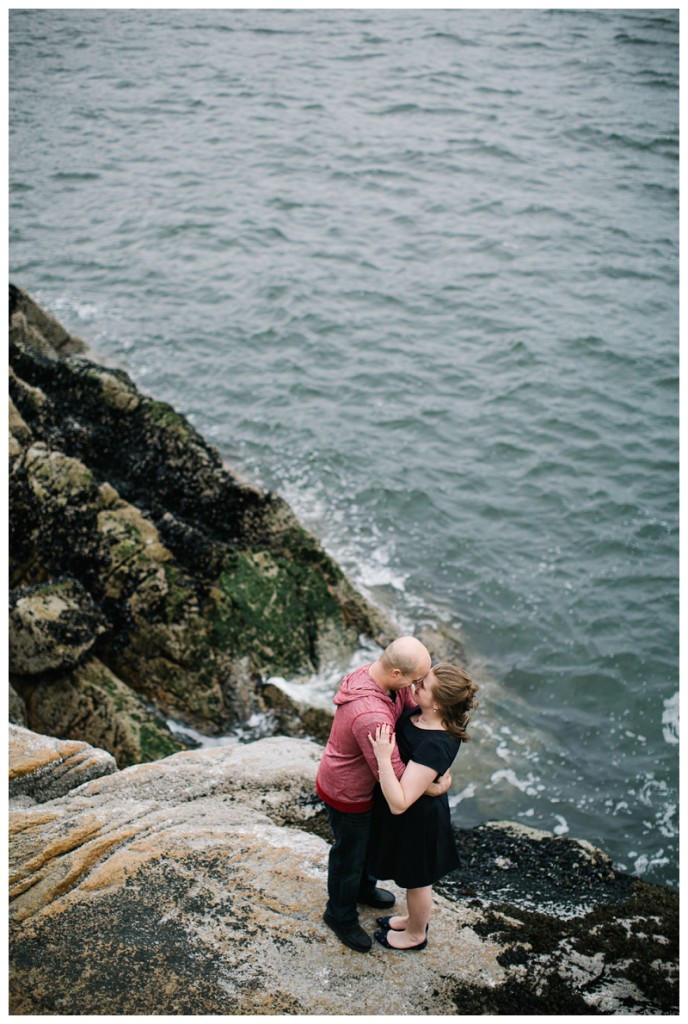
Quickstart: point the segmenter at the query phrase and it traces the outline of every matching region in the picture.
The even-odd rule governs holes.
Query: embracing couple
[[[420,950],[426,947],[433,883],[459,866],[446,794],[451,782],[448,770],[465,738],[470,711],[475,705],[476,685],[462,669],[443,663],[432,667],[430,653],[415,637],[401,637],[389,645],[375,661],[344,678],[333,701],[337,705],[330,736],[321,760],[316,780],[317,791],[326,806],[334,838],[328,865],[328,902],[323,919],[345,945],[363,953],[370,949],[373,941],[359,925],[357,903],[388,910],[395,904],[394,894],[377,886],[377,879],[391,879],[407,890],[407,915],[377,917],[379,928],[373,935],[386,949]]]

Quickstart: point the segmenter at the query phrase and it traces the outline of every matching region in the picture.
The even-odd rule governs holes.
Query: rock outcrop
[[[26,797],[33,802],[40,803],[60,797],[86,782],[114,773],[117,769],[114,757],[105,751],[77,741],[66,741],[34,733],[22,727],[10,726],[9,743],[9,798]]]
[[[25,292],[10,285],[10,578],[12,587],[10,629],[12,716],[35,730],[105,746],[123,766],[166,755],[186,745],[166,725],[170,717],[207,734],[225,732],[257,711],[269,711],[271,691],[262,685],[266,675],[310,673],[356,649],[361,634],[383,645],[393,636],[393,627],[356,590],[281,498],[250,485],[221,463],[219,455],[172,407],[142,395],[124,371],[101,366],[84,357],[84,342],[71,336]],[[291,711],[291,728],[300,729],[297,705]]]
[[[66,579],[31,587],[15,588],[10,597],[9,622],[9,656],[10,672],[15,675],[38,676],[53,671],[68,670],[79,664],[94,645],[98,637],[106,628],[103,618],[98,612],[88,592],[75,580]]]
[[[314,775],[332,712],[305,704],[280,676],[313,672],[355,650],[362,635],[384,645],[394,629],[355,589],[282,500],[241,480],[180,414],[140,393],[126,374],[85,358],[86,348],[24,291],[10,286],[10,724],[10,1013],[24,1015],[251,1015],[678,1014],[678,894],[616,872],[606,854],[585,843],[501,822],[455,833],[463,866],[436,886],[430,944],[422,954],[393,953],[376,946],[364,956],[342,946],[322,921],[330,830],[314,788]],[[204,734],[223,733],[261,711],[284,735],[199,749],[169,726],[171,717]],[[457,640],[439,626],[424,639],[437,657],[455,656]],[[362,923],[372,931],[377,911],[362,908]]]
[[[392,953],[377,945],[365,956],[343,947],[323,922],[328,844],[313,783],[321,748],[313,741],[281,737],[187,752],[109,774],[108,756],[10,727],[13,780],[22,780],[22,795],[10,801],[11,873],[10,914],[10,1013],[27,1015],[207,1015],[384,1015],[677,1013],[677,899],[674,894],[613,873],[607,857],[586,844],[495,823],[457,837],[469,864],[435,894],[429,947],[421,954]],[[572,858],[578,861],[586,898],[570,884],[556,906],[540,898],[525,876],[529,907],[494,880],[509,873],[511,887],[522,859],[543,877]],[[65,768],[77,755],[99,775],[86,782]],[[475,856],[485,863],[485,892],[477,892],[469,863]],[[361,907],[363,924],[371,931],[377,911]],[[53,773],[63,795],[48,798]]]

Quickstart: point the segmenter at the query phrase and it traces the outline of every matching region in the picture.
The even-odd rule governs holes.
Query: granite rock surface
[[[527,905],[504,886],[469,893],[470,874],[455,873],[434,893],[430,940],[422,954],[391,953],[375,943],[372,952],[360,955],[340,944],[321,919],[325,901],[328,838],[313,782],[322,747],[310,740],[279,737],[186,752],[81,782],[63,771],[72,753],[66,744],[11,729],[13,777],[27,779],[22,796],[10,800],[10,1012],[17,1014],[446,1015],[481,1014],[671,1014],[677,1007],[677,898],[666,891],[614,875],[605,854],[571,839],[559,844],[559,863],[575,855],[585,880],[585,900],[571,883],[556,907],[530,888]],[[555,862],[556,837],[505,823],[486,825],[472,845],[487,862],[487,877],[510,870],[513,881],[522,860],[527,871]],[[61,775],[62,795],[46,800],[45,766]],[[371,932],[378,912],[361,906],[361,922]],[[459,850],[470,859],[472,829],[467,843],[458,833]],[[98,763],[100,754],[81,750],[81,757]],[[43,769],[42,789],[30,787]],[[390,883],[402,906],[404,893]],[[508,848],[512,867],[503,863]]]

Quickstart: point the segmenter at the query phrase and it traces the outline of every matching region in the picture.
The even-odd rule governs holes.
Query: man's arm
[[[394,722],[392,714],[386,715],[382,708],[380,712],[374,711],[367,711],[357,716],[352,723],[351,729],[355,739],[369,766],[374,778],[378,780],[378,765],[368,737],[369,733],[375,734],[376,727],[384,723],[389,725],[394,732]],[[391,759],[392,767],[397,778],[401,778],[406,767],[399,754],[396,745]]]
[[[449,772],[446,772],[439,780],[432,782],[423,795],[434,797],[440,796],[447,792],[451,785],[451,776]]]

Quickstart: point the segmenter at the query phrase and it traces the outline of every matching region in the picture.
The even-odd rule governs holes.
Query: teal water
[[[601,844],[622,868],[676,886],[678,879],[678,12],[607,10],[255,11],[153,10],[14,10],[10,12],[10,276],[91,343],[93,354],[123,364],[143,390],[176,405],[245,476],[284,495],[358,585],[409,630],[441,620],[461,632],[482,695],[473,738],[455,765],[453,812],[459,824],[504,817]]]

